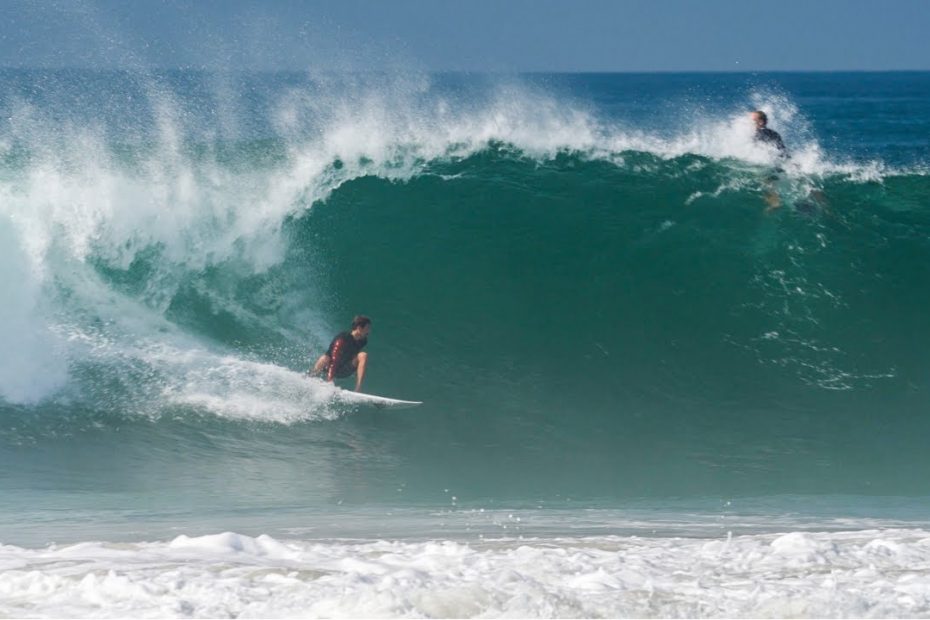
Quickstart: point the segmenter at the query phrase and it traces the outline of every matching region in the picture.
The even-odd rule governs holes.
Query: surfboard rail
[[[334,397],[337,401],[351,404],[368,405],[378,408],[391,409],[402,409],[415,407],[423,404],[423,401],[415,401],[396,399],[370,394],[351,391],[339,388]]]

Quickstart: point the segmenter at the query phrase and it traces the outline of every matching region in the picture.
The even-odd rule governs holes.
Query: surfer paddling
[[[319,357],[314,366],[308,373],[309,375],[324,376],[326,381],[332,382],[337,378],[345,378],[357,373],[355,392],[359,391],[364,378],[368,354],[362,351],[366,344],[371,330],[371,318],[360,315],[354,318],[350,331],[341,332],[332,341],[326,353]]]

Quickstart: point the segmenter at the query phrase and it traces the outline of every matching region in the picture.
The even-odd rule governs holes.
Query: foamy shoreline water
[[[87,542],[34,549],[0,545],[0,616],[27,617],[680,617],[930,617],[930,531],[919,529],[870,529],[839,532],[794,532],[706,538],[616,536],[488,539],[480,541],[348,541],[280,540],[264,535],[254,538],[230,532],[199,537],[179,536],[170,541],[129,543]]]

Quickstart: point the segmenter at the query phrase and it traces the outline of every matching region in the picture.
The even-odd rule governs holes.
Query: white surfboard
[[[350,404],[369,405],[378,408],[382,408],[399,409],[415,407],[423,404],[422,401],[411,401],[395,399],[369,394],[350,391],[348,390],[338,389],[334,397],[338,401]]]

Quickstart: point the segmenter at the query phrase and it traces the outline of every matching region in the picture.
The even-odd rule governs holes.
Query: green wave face
[[[898,470],[927,462],[917,440],[926,428],[926,375],[930,354],[915,345],[930,335],[925,317],[930,288],[928,218],[924,209],[901,207],[929,187],[924,177],[891,178],[881,185],[826,178],[812,195],[782,190],[782,208],[766,214],[767,171],[740,172],[695,157],[661,161],[642,155],[644,172],[570,158],[545,164],[489,156],[474,158],[443,172],[454,178],[427,176],[400,185],[367,178],[346,185],[292,227],[296,247],[314,246],[338,295],[324,310],[334,323],[362,310],[376,318],[370,386],[377,391],[415,396],[435,405],[442,417],[419,419],[413,435],[424,445],[450,441],[463,469],[490,467],[548,481],[587,478],[590,492],[648,494],[657,490],[683,495],[696,490],[854,491],[882,477],[883,487],[919,492],[925,483]]]
[[[365,454],[387,453],[401,460],[382,471],[364,470],[379,485],[399,475],[427,496],[451,485],[478,497],[631,497],[661,495],[821,493],[925,492],[923,476],[900,474],[929,464],[920,440],[926,428],[926,372],[930,355],[915,344],[930,336],[925,316],[930,288],[930,223],[918,197],[930,187],[925,176],[903,175],[872,184],[837,175],[811,180],[691,156],[669,159],[629,152],[623,165],[565,155],[544,163],[494,149],[457,162],[435,163],[405,182],[369,176],[344,182],[329,197],[283,223],[284,257],[269,270],[243,276],[236,260],[182,275],[163,313],[169,324],[243,357],[303,370],[355,313],[374,317],[367,391],[427,401],[422,409],[392,423],[361,414],[299,427],[311,437],[351,431]],[[161,254],[137,258],[126,270],[98,269],[109,286],[133,293],[150,288]],[[187,417],[212,410],[208,403],[188,401],[176,415]],[[769,193],[777,194],[781,207],[767,210]],[[261,400],[260,386],[248,394]]]

